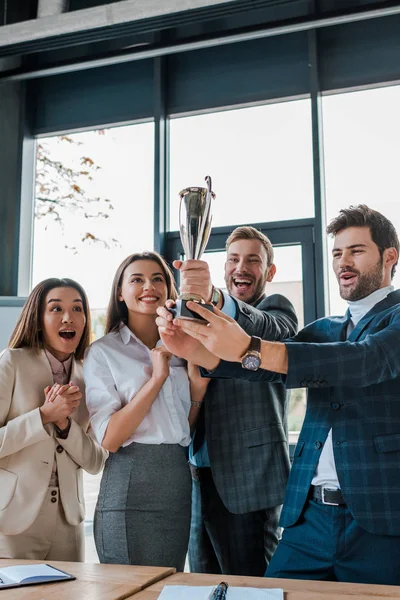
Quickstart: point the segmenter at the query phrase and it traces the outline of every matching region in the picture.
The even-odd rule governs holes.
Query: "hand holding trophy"
[[[205,176],[207,188],[193,187],[186,188],[180,192],[180,213],[179,217],[180,227],[180,235],[186,259],[200,259],[204,251],[210,236],[212,215],[211,208],[212,200],[216,197],[211,188],[212,184],[210,176]],[[186,305],[189,300],[200,303],[211,311],[214,307],[210,304],[206,304],[203,298],[196,294],[186,294],[179,295],[176,306],[173,312],[176,318],[195,320],[203,320],[200,316],[188,309]]]

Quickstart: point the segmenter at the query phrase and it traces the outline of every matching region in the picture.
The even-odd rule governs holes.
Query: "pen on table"
[[[221,582],[221,583],[217,585],[213,591],[211,596],[211,600],[226,600],[227,592],[229,585],[225,582]]]

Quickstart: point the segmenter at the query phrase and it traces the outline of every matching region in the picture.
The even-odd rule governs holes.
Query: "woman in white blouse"
[[[92,344],[87,353],[84,364],[87,403],[93,428],[99,442],[111,453],[105,467],[95,513],[94,528],[96,547],[101,563],[108,563],[167,566],[183,570],[188,543],[191,505],[191,482],[185,450],[190,441],[189,415],[191,403],[188,375],[184,361],[171,355],[161,343],[155,321],[157,307],[164,305],[167,298],[176,299],[176,290],[171,272],[161,256],[152,252],[132,254],[118,268],[114,278],[107,315],[106,335]],[[201,400],[205,387],[197,377],[191,391],[194,403]]]

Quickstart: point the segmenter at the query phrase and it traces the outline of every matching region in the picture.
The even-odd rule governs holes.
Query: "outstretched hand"
[[[240,362],[242,357],[247,350],[249,346],[251,338],[237,323],[234,319],[226,315],[216,308],[212,312],[204,308],[200,304],[193,302],[187,302],[187,308],[205,318],[206,324],[196,321],[184,320],[180,320],[179,327],[183,332],[199,342],[210,352],[217,357],[224,360],[232,362]]]
[[[165,307],[158,307],[157,312],[158,316],[155,321],[158,327],[160,336],[165,347],[173,354],[203,367],[211,371],[215,369],[219,362],[202,344],[201,341],[184,332],[182,324],[186,322],[182,319],[175,319],[168,309],[174,305],[173,301],[168,300]]]

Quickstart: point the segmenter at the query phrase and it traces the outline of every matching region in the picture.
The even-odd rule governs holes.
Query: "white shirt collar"
[[[129,344],[131,340],[143,346],[144,346],[143,342],[131,331],[127,325],[126,325],[121,321],[119,330],[121,338],[124,344],[127,345]],[[158,340],[156,346],[158,346],[162,344],[162,340]]]
[[[359,300],[355,301],[348,301],[349,310],[351,315],[351,319],[355,327],[361,319],[379,302],[386,298],[390,293],[394,291],[394,286],[390,285],[379,289],[375,291],[368,296]]]
[[[128,327],[122,322],[121,321],[119,330],[120,332],[121,338],[124,344],[127,345],[130,341],[131,337],[133,337],[137,339]]]

